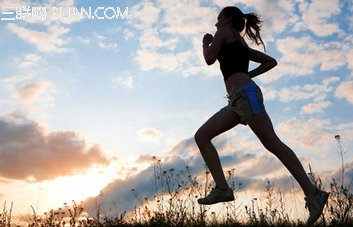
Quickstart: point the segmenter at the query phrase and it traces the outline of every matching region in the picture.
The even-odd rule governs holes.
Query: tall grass
[[[154,197],[141,196],[137,190],[133,189],[131,191],[135,196],[137,204],[134,209],[110,216],[104,215],[98,204],[95,217],[89,217],[83,208],[83,204],[73,201],[71,205],[66,204],[61,208],[47,212],[39,216],[32,207],[33,213],[26,226],[33,227],[61,227],[68,226],[73,227],[80,226],[84,227],[143,226],[220,226],[224,227],[235,226],[281,226],[285,227],[294,226],[305,226],[304,220],[290,218],[292,210],[287,208],[288,200],[284,193],[274,187],[274,182],[268,181],[264,189],[265,196],[251,198],[248,204],[237,197],[241,192],[241,184],[236,182],[235,169],[227,170],[227,177],[228,183],[235,193],[235,201],[225,203],[215,206],[205,206],[197,204],[197,199],[206,195],[211,189],[211,178],[210,173],[206,167],[203,178],[191,174],[191,169],[187,166],[181,171],[177,172],[173,169],[164,169],[161,159],[153,156],[154,177],[153,181]],[[315,225],[320,226],[353,226],[353,195],[351,191],[352,179],[349,184],[344,184],[344,158],[345,152],[342,148],[340,136],[336,135],[337,152],[340,156],[342,168],[340,182],[333,178],[330,184],[330,198],[321,218]],[[12,206],[8,209],[5,202],[0,218],[0,227],[6,227],[17,226],[11,220]],[[321,179],[317,177],[309,165],[310,172],[309,176],[317,188],[323,188]]]

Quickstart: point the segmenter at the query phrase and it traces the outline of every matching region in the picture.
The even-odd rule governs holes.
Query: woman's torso
[[[222,73],[225,73],[224,78],[225,76],[225,82],[227,93],[230,94],[234,87],[244,84],[252,80],[247,74],[250,55],[250,50],[244,42],[245,42],[239,34],[229,29],[229,34],[226,34],[225,43],[222,47],[218,60],[220,61]]]

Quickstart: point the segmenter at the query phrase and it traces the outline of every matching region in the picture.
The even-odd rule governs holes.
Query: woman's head
[[[245,23],[245,18],[243,13],[240,9],[236,7],[229,6],[224,8],[223,9],[220,14],[220,15],[223,14],[225,18],[228,18],[231,22],[231,26],[239,32],[240,32],[244,29]]]
[[[265,46],[261,38],[260,33],[261,24],[262,22],[257,14],[253,13],[245,14],[238,8],[234,6],[230,6],[223,8],[222,11],[221,10],[219,17],[224,17],[236,31],[240,32],[244,30],[245,27],[245,34],[253,41],[258,45],[263,45],[265,49]]]

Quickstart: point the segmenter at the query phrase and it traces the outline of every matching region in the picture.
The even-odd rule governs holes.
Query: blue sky
[[[254,79],[263,89],[266,108],[281,139],[293,148],[307,170],[308,163],[328,182],[340,167],[334,135],[340,134],[343,146],[346,150],[347,175],[351,170],[352,163],[353,109],[353,2],[349,0],[240,0],[236,1],[220,0],[184,0],[78,1],[72,0],[60,1],[0,0],[0,6],[3,13],[5,7],[39,6],[47,8],[46,20],[0,20],[0,201],[14,201],[17,212],[28,212],[32,204],[42,211],[58,206],[73,199],[82,200],[89,196],[96,196],[101,189],[113,201],[118,201],[121,195],[127,196],[128,187],[139,186],[142,191],[148,187],[140,181],[151,168],[150,156],[162,157],[166,166],[182,168],[184,164],[192,166],[196,175],[203,171],[203,163],[193,140],[194,133],[206,120],[227,103],[223,80],[217,63],[210,67],[205,64],[202,55],[202,38],[205,33],[214,33],[217,14],[226,5],[236,5],[246,13],[257,12],[263,20],[262,35],[267,47],[267,53],[277,59],[278,65],[275,69]],[[239,126],[216,139],[215,143],[227,168],[236,168],[240,178],[247,182],[248,190],[261,191],[265,187],[256,187],[269,178],[282,179],[280,186],[286,188],[285,181],[289,176],[274,157],[263,148],[247,127]],[[123,13],[128,7],[128,18],[80,19],[52,20],[52,7],[63,7],[64,16],[69,7],[92,8],[92,12],[99,7],[119,7]],[[76,190],[69,190],[64,186],[73,185]],[[127,191],[113,191],[120,186]],[[110,17],[114,11],[110,10],[106,12]],[[99,16],[103,16],[104,10],[99,10]],[[0,18],[10,17],[0,13]]]

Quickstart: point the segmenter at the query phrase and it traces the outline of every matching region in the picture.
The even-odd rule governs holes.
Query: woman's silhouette
[[[216,26],[217,30],[214,36],[210,34],[205,34],[203,38],[203,53],[205,61],[209,65],[213,64],[217,59],[219,61],[229,99],[228,105],[216,113],[205,123],[200,128],[195,135],[195,139],[205,162],[209,169],[217,186],[204,198],[197,200],[201,204],[211,204],[234,200],[233,192],[229,187],[225,178],[217,151],[211,142],[214,137],[234,127],[240,123],[249,126],[262,143],[266,149],[273,153],[285,166],[299,183],[305,195],[306,204],[309,211],[309,218],[307,222],[310,224],[315,222],[321,214],[329,195],[327,192],[316,189],[308,177],[302,165],[294,152],[279,139],[275,132],[270,119],[264,108],[262,94],[260,89],[252,79],[257,76],[268,71],[278,64],[275,59],[259,51],[250,48],[246,43],[240,33],[245,29],[245,35],[258,45],[264,45],[260,35],[260,30],[261,22],[258,16],[254,13],[246,14],[236,7],[229,6],[223,9],[218,16]],[[258,67],[248,72],[249,61],[260,63]]]

